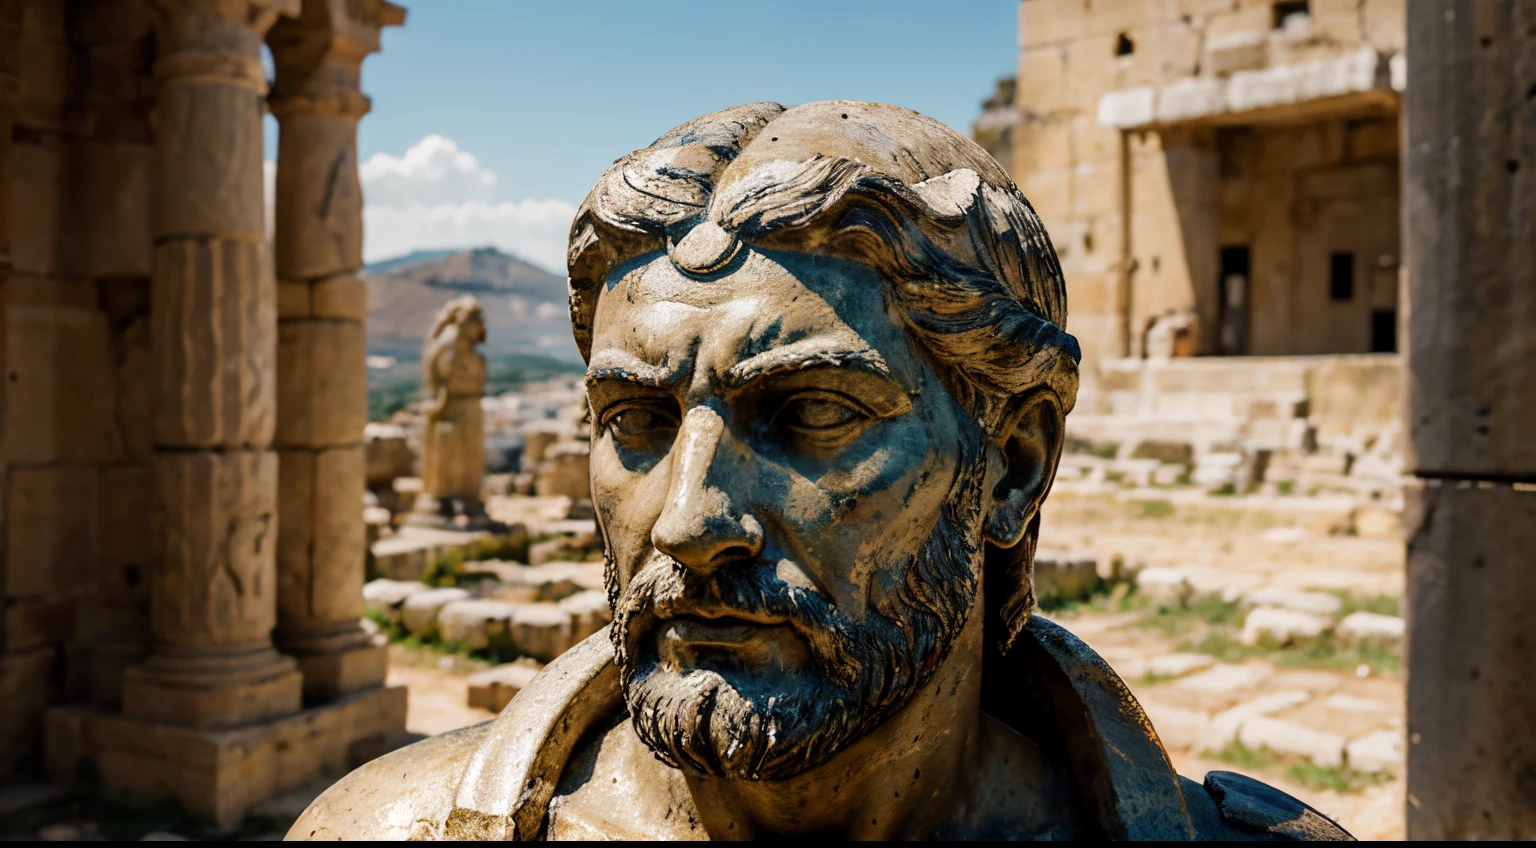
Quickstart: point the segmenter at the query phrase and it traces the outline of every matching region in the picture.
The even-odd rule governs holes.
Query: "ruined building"
[[[365,305],[355,130],[370,104],[359,88],[360,64],[404,13],[384,0],[0,0],[0,325],[3,329],[3,463],[1,471],[3,629],[0,633],[0,781],[45,767],[56,776],[94,771],[107,791],[133,800],[172,796],[193,812],[229,824],[255,802],[326,773],[338,774],[396,743],[404,733],[405,692],[384,686],[386,653],[361,629],[364,546]],[[263,196],[263,116],[270,111],[279,127],[274,240],[269,245]],[[263,68],[263,45],[269,47],[275,80]]]
[[[1086,353],[1078,430],[1092,432],[1098,415],[1131,416],[1176,435],[1227,417],[1274,430],[1274,447],[1292,438],[1291,419],[1310,419],[1313,438],[1400,439],[1394,432],[1402,402],[1397,344],[1400,238],[1400,106],[1404,75],[1404,0],[1022,0],[1017,85],[1011,106],[990,102],[977,131],[984,143],[1001,144],[997,116],[1016,115],[1009,136],[1011,172],[1055,238],[1069,286],[1071,328]]]

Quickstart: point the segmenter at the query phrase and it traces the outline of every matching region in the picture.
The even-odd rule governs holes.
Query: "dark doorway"
[[[1218,352],[1222,355],[1245,355],[1248,351],[1248,312],[1250,269],[1250,248],[1246,245],[1222,247],[1220,254],[1219,290],[1220,320],[1218,339]]]
[[[1371,312],[1371,353],[1395,353],[1397,349],[1397,313],[1395,309],[1378,309]]]

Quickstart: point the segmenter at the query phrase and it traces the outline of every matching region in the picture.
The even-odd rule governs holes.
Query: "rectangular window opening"
[[[1397,349],[1397,311],[1390,309],[1378,309],[1371,312],[1371,353],[1395,353]]]
[[[1286,28],[1286,20],[1294,15],[1310,16],[1309,0],[1282,0],[1273,4],[1272,11],[1272,29],[1281,30]]]
[[[1354,293],[1354,254],[1349,252],[1331,253],[1330,260],[1330,272],[1329,277],[1330,299],[1334,301],[1349,301],[1353,299]]]

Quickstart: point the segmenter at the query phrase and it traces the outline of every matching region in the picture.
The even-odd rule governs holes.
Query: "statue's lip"
[[[771,624],[731,615],[707,618],[699,616],[685,615],[666,620],[661,629],[664,638],[697,645],[730,646],[750,642],[783,623]]]
[[[663,623],[669,623],[677,621],[692,621],[711,626],[747,625],[756,627],[785,625],[789,623],[788,619],[767,613],[720,607],[705,607],[689,605],[685,608],[681,607],[657,611],[658,620]]]

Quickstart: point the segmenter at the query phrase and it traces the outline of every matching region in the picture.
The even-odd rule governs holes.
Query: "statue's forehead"
[[[874,270],[854,262],[809,254],[748,250],[728,273],[702,278],[682,273],[663,255],[616,273],[598,303],[594,318],[594,350],[612,346],[653,361],[713,342],[736,345],[740,356],[756,349],[786,345],[810,338],[823,339],[829,347],[875,349],[890,359],[903,359],[909,347],[904,333],[893,321],[885,307],[883,279]]]

